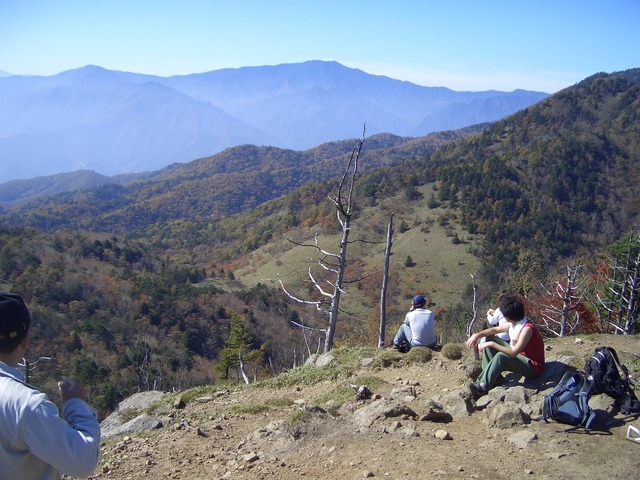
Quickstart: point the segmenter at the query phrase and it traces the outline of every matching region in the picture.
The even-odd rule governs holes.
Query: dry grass
[[[355,242],[348,246],[348,260],[358,267],[358,282],[349,285],[341,300],[342,307],[356,319],[365,320],[378,315],[381,277],[383,271],[387,224],[392,210],[394,214],[394,241],[392,249],[391,270],[387,301],[392,330],[405,313],[410,299],[417,293],[429,294],[436,307],[447,307],[458,302],[462,293],[469,288],[471,277],[480,267],[479,261],[470,251],[474,241],[451,217],[446,223],[440,219],[448,213],[442,209],[428,209],[427,203],[432,194],[432,185],[419,187],[424,196],[422,200],[406,203],[403,192],[374,206],[364,208],[352,222],[353,229],[350,237],[352,241],[364,239],[378,244]],[[278,275],[289,291],[300,298],[309,299],[308,283],[308,270],[319,273],[315,248],[297,246],[283,238],[253,252],[246,266],[234,272],[236,279],[245,287],[249,288],[259,283],[278,288]],[[337,252],[341,232],[331,235],[321,235],[320,246],[328,251]],[[312,239],[314,231],[298,232],[298,238]],[[413,259],[414,265],[410,267],[404,266],[407,255]],[[457,244],[453,242],[455,233],[462,242]],[[400,231],[403,224],[409,227],[405,232]]]

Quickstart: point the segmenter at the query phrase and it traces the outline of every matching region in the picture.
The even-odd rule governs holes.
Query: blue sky
[[[457,90],[510,90],[521,88],[552,93],[598,72],[610,72],[640,67],[640,1],[634,0],[438,0],[361,1],[357,0],[144,0],[0,0],[0,69],[14,74],[50,75],[91,64],[109,69],[166,76],[248,66],[272,65],[313,60],[334,60],[353,68],[427,86],[444,86]]]

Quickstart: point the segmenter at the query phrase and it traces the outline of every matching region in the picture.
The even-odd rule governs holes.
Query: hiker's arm
[[[483,337],[486,337],[500,333],[507,332],[509,329],[509,325],[510,324],[506,323],[498,326],[488,328],[476,333],[472,334],[469,338],[466,343],[467,348],[472,348],[478,344],[478,340]]]
[[[518,340],[513,347],[509,346],[505,346],[495,342],[491,341],[485,342],[479,345],[479,350],[481,350],[488,347],[492,347],[496,351],[504,353],[510,357],[514,358],[524,350],[530,339],[533,333],[531,328],[523,328],[518,336]]]

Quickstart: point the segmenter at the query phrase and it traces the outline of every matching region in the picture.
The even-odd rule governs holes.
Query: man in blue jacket
[[[92,474],[97,464],[101,432],[94,409],[87,404],[84,388],[73,379],[65,378],[58,384],[62,398],[62,418],[57,407],[46,395],[24,381],[24,376],[17,366],[27,350],[29,329],[31,322],[30,314],[22,298],[15,294],[0,291],[0,478],[25,480],[60,479],[61,473],[77,477],[86,477]]]

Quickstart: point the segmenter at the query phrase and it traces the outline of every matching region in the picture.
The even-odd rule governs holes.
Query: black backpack
[[[595,411],[590,408],[588,404],[592,389],[592,381],[579,371],[575,372],[567,371],[560,381],[549,394],[544,397],[543,410],[543,419],[548,422],[549,419],[566,424],[575,426],[563,431],[567,432],[583,427],[588,431],[596,417]]]
[[[595,353],[585,362],[585,373],[591,380],[593,384],[592,394],[599,394],[603,393],[615,399],[621,410],[625,414],[636,413],[640,413],[640,401],[636,398],[633,385],[630,380],[628,370],[626,366],[620,363],[618,355],[614,348],[604,346],[596,348]]]

